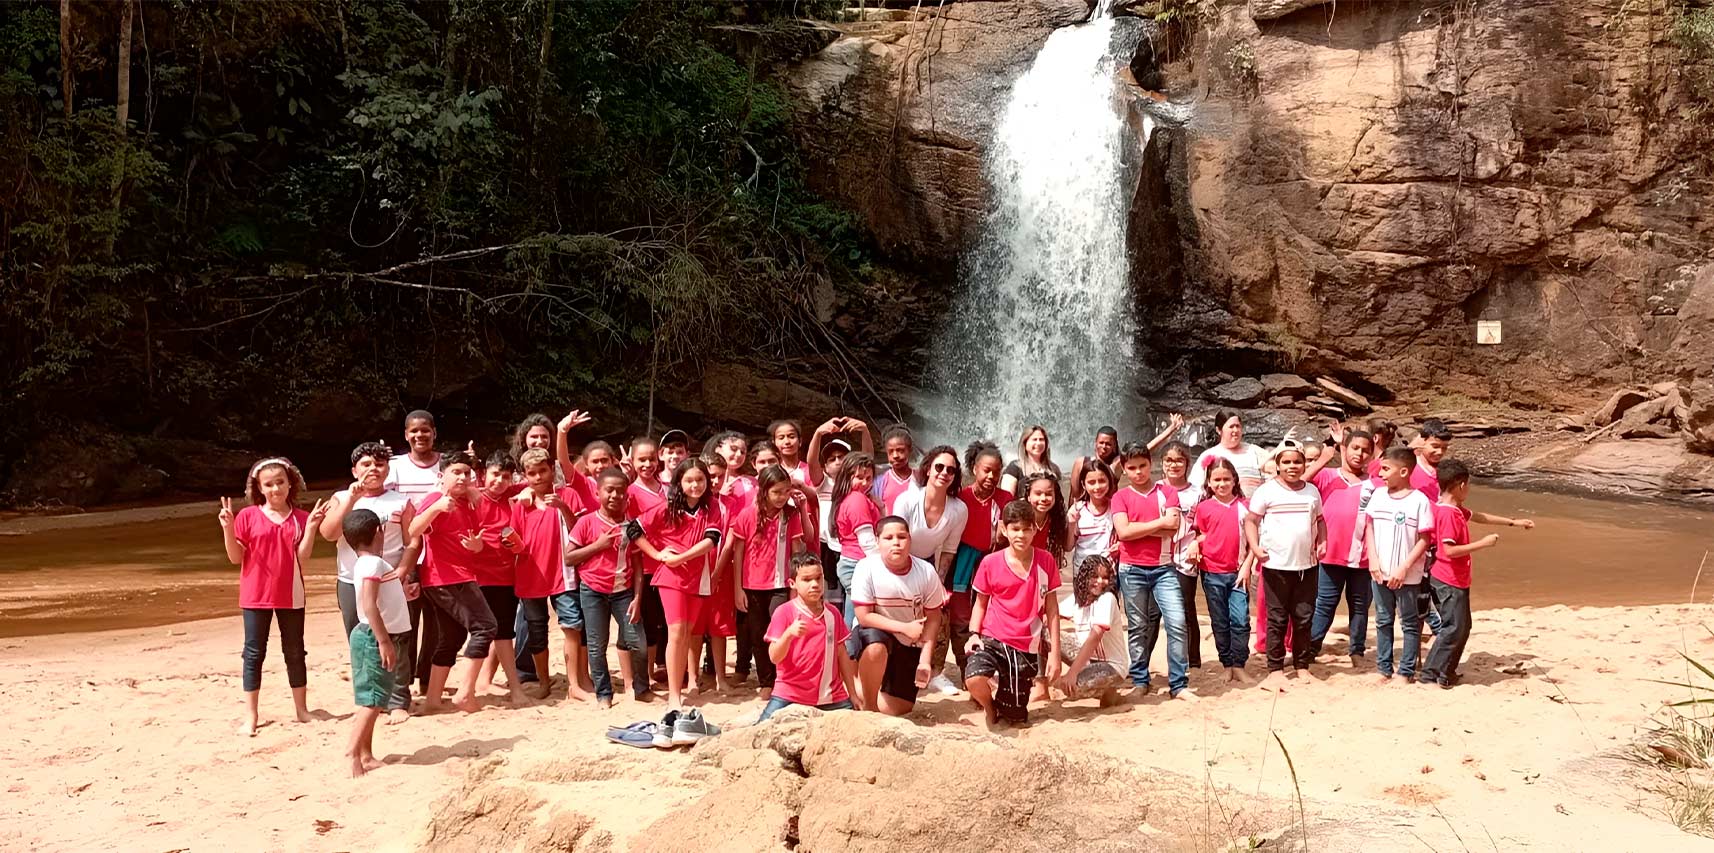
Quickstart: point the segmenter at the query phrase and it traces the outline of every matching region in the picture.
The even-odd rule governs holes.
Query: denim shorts
[[[573,590],[551,595],[550,599],[557,622],[562,630],[583,630],[583,616],[577,590]]]

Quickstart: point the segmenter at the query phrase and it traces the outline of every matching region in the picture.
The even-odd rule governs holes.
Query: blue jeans
[[[1311,633],[1311,654],[1319,654],[1343,592],[1349,615],[1349,655],[1360,656],[1365,653],[1368,625],[1368,613],[1372,597],[1372,579],[1367,569],[1322,563]]]
[[[589,667],[597,697],[601,699],[611,699],[613,691],[607,660],[608,633],[610,620],[617,623],[619,631],[618,647],[629,656],[633,683],[628,686],[635,697],[648,693],[650,680],[645,644],[638,626],[630,621],[627,614],[635,593],[629,588],[620,587],[611,593],[600,593],[580,582],[578,592],[583,617]]]
[[[855,568],[858,561],[850,557],[840,556],[836,565],[836,574],[840,584],[845,593],[844,597],[843,612],[844,619],[847,626],[855,626],[855,602],[851,594]]]
[[[1127,643],[1131,657],[1129,673],[1132,683],[1137,686],[1147,686],[1150,681],[1147,641],[1146,599],[1151,594],[1161,615],[1167,636],[1169,688],[1174,695],[1188,686],[1188,654],[1183,596],[1175,568],[1171,565],[1149,566],[1122,563],[1118,577],[1119,594],[1124,605],[1127,621]]]
[[[530,638],[529,624],[524,608],[520,607],[517,612],[514,625],[515,643],[515,666],[521,683],[532,683],[538,681],[533,656],[526,651]]]
[[[786,707],[796,704],[801,704],[782,699],[778,697],[774,697],[769,700],[759,718],[758,723],[768,720],[774,713]],[[813,706],[823,711],[848,710],[854,710],[854,704],[848,699],[823,705]]]
[[[1249,655],[1250,621],[1249,612],[1249,597],[1246,591],[1236,586],[1237,573],[1220,573],[1202,572],[1201,581],[1207,603],[1209,618],[1219,659],[1223,667],[1244,667]]]
[[[1401,585],[1397,590],[1388,588],[1385,584],[1372,582],[1376,621],[1376,660],[1377,672],[1388,677],[1394,674],[1393,652],[1395,612],[1403,634],[1403,648],[1396,673],[1408,679],[1414,677],[1420,649],[1420,621],[1417,606],[1420,584]]]

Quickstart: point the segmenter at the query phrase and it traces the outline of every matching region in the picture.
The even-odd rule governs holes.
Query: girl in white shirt
[[[1080,567],[1089,556],[1113,557],[1116,552],[1116,542],[1113,537],[1113,522],[1109,513],[1115,482],[1113,470],[1099,459],[1088,459],[1081,473],[1083,498],[1075,503],[1068,514],[1069,537],[1073,544],[1071,565]]]

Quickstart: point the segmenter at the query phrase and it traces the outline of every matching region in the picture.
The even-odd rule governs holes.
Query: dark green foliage
[[[600,402],[629,407],[647,399],[647,368],[735,351],[793,348],[789,321],[814,281],[860,276],[865,259],[852,218],[805,191],[788,129],[789,104],[770,74],[826,37],[798,19],[835,13],[838,4],[638,0],[273,0],[176,0],[141,4],[134,47],[129,132],[114,129],[118,17],[109,4],[74,0],[75,115],[62,118],[58,3],[8,3],[0,26],[0,359],[0,441],[12,448],[40,432],[86,421],[233,441],[281,433],[319,391],[355,392],[382,411],[435,393],[438,374],[476,377],[472,392],[508,418],[524,407]]]

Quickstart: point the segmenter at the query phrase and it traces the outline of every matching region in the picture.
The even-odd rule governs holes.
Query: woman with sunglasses
[[[958,452],[950,446],[942,445],[932,448],[924,454],[915,476],[915,486],[897,497],[893,510],[895,514],[905,519],[909,525],[912,555],[928,562],[935,567],[943,583],[950,588],[950,572],[968,519],[968,509],[957,493],[962,480]],[[958,689],[941,674],[950,637],[950,622],[942,619],[939,639],[936,643],[930,687],[944,693],[955,693]]]

